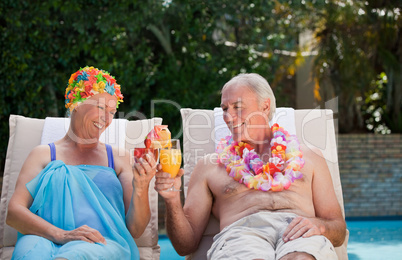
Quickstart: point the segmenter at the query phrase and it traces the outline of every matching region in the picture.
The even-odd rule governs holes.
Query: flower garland
[[[267,164],[262,161],[255,151],[249,144],[242,142],[234,142],[230,135],[220,141],[217,148],[218,158],[218,162],[225,165],[227,173],[237,181],[244,184],[249,188],[265,191],[280,191],[288,189],[294,180],[302,178],[302,174],[300,171],[304,165],[304,161],[302,158],[302,153],[300,149],[300,145],[296,136],[290,134],[277,124],[274,124],[271,128],[273,135],[271,142],[271,155]]]
[[[66,89],[65,96],[65,107],[71,112],[78,105],[84,101],[88,98],[97,94],[106,92],[117,97],[117,108],[119,103],[123,102],[123,96],[120,89],[120,85],[116,83],[116,79],[106,71],[100,70],[96,68],[92,67],[86,66],[71,75]]]

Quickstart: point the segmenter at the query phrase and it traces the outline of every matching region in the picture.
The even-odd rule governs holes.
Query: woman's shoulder
[[[43,169],[51,162],[50,147],[47,145],[38,145],[31,151],[25,161],[23,166],[22,167],[21,173],[26,171],[31,172],[35,174],[37,174]]]
[[[113,155],[115,159],[123,158],[125,159],[129,158],[130,152],[129,150],[124,147],[110,145],[110,146],[112,150]]]
[[[30,157],[31,155],[36,157],[37,156],[44,156],[49,155],[49,160],[50,158],[50,146],[48,145],[37,145],[30,153]]]
[[[115,146],[111,146],[115,168],[116,174],[119,175],[123,170],[124,169],[128,167],[131,168],[130,164],[131,162],[130,155],[130,151],[127,149],[123,147]]]

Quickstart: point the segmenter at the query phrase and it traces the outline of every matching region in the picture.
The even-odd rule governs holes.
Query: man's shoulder
[[[192,175],[196,174],[197,175],[206,177],[211,174],[216,173],[216,171],[224,170],[224,168],[222,168],[222,164],[220,164],[218,158],[218,154],[216,153],[210,153],[212,154],[207,154],[200,158],[198,160],[196,164],[193,172]]]
[[[317,147],[312,147],[304,145],[301,145],[301,149],[303,154],[304,166],[302,172],[306,173],[310,172],[311,173],[317,172],[322,172],[323,167],[326,166],[327,169],[327,165],[326,160],[321,150]]]
[[[318,147],[312,146],[308,146],[304,144],[301,144],[300,147],[303,154],[303,159],[306,160],[314,160],[312,161],[319,159],[325,159],[322,152],[321,151]]]
[[[211,153],[203,156],[199,159],[198,160],[196,165],[199,166],[206,167],[210,167],[208,168],[219,166],[219,158],[217,153]]]

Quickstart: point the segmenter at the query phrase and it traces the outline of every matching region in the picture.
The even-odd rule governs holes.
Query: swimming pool
[[[172,245],[169,239],[166,235],[159,235],[159,239],[158,243],[160,246],[161,247],[161,251],[160,260],[182,260],[186,258],[177,254]]]
[[[348,252],[349,260],[366,260],[389,259],[402,260],[402,220],[360,220],[358,221],[347,221],[347,224],[350,234],[348,246]]]
[[[348,246],[348,252],[349,260],[370,260],[389,259],[402,260],[402,220],[348,220],[347,224],[350,234]],[[186,257],[182,257],[177,254],[172,246],[170,240],[164,235],[159,236],[159,244],[161,247],[161,260],[182,260]]]

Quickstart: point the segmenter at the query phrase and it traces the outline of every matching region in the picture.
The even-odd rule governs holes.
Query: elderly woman
[[[8,207],[7,224],[15,228],[20,232],[12,259],[139,259],[139,252],[133,238],[138,238],[144,231],[150,219],[150,211],[148,197],[148,189],[150,181],[156,172],[156,164],[153,156],[148,155],[133,166],[130,163],[129,153],[100,142],[99,137],[111,123],[117,108],[123,97],[120,91],[120,87],[109,73],[92,67],[86,67],[71,75],[66,92],[66,106],[71,114],[71,122],[67,134],[61,139],[48,145],[41,145],[33,149],[24,163],[18,178],[15,191]]]

